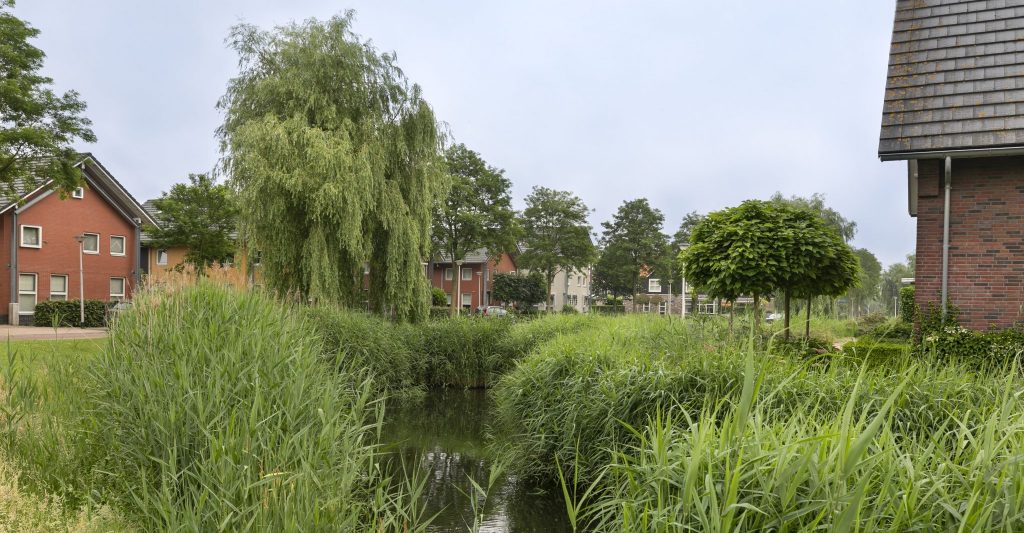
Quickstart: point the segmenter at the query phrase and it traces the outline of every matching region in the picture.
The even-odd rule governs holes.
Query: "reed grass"
[[[765,349],[722,333],[715,322],[651,320],[647,317],[622,317],[583,333],[563,335],[543,345],[502,379],[495,390],[499,426],[510,439],[501,446],[518,471],[548,479],[560,479],[576,523],[607,531],[716,531],[761,530],[902,531],[958,528],[1016,530],[1022,528],[1021,472],[1018,465],[1024,418],[1018,398],[1024,379],[1010,367],[997,374],[978,373],[957,365],[943,365],[908,354],[875,368],[842,355],[809,361],[777,355],[771,344]]]

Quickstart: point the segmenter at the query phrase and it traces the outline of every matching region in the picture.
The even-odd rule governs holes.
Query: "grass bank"
[[[960,525],[981,529],[1020,529],[1024,501],[1016,496],[1024,486],[1016,451],[1024,438],[1024,415],[1016,395],[1024,386],[1019,373],[981,374],[955,364],[937,365],[908,356],[875,368],[861,367],[862,359],[839,354],[811,360],[779,355],[776,350],[754,348],[725,334],[717,322],[653,320],[649,317],[626,316],[580,334],[563,335],[541,345],[495,387],[499,428],[511,438],[504,445],[506,456],[519,459],[515,467],[524,474],[564,480],[572,509],[597,530],[712,531],[763,529],[899,530]]]
[[[85,365],[47,365],[43,372],[31,363],[9,365],[33,370],[9,376],[5,409],[18,415],[8,418],[2,446],[26,485],[18,487],[41,498],[56,497],[69,512],[108,506],[139,530],[287,530],[418,531],[426,521],[417,511],[414,485],[397,483],[379,469],[378,433],[383,410],[371,378],[362,368],[324,366],[322,343],[298,312],[258,293],[238,293],[208,283],[175,292],[137,295],[132,309],[118,318],[103,349]]]

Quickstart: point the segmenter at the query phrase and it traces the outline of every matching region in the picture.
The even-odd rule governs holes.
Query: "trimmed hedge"
[[[64,301],[44,301],[36,304],[33,324],[38,327],[52,327],[56,326],[67,327],[79,327],[80,309],[80,299]],[[102,327],[106,325],[106,313],[109,303],[99,300],[85,300],[85,327]]]

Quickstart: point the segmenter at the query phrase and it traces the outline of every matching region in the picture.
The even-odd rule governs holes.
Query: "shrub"
[[[913,332],[913,324],[905,322],[901,319],[891,319],[886,322],[876,326],[862,336],[864,338],[883,340],[888,340],[907,341],[911,340]]]
[[[380,460],[372,437],[382,417],[381,405],[371,401],[372,383],[356,374],[330,371],[322,362],[319,340],[293,311],[256,292],[238,293],[202,282],[195,287],[173,293],[136,297],[133,308],[122,315],[112,328],[110,348],[94,362],[89,373],[92,446],[106,454],[99,469],[111,489],[110,496],[144,530],[264,530],[268,531],[315,530],[377,531],[399,529],[415,520],[377,467]]]
[[[495,374],[503,372],[513,364],[514,357],[505,352],[503,340],[512,324],[512,320],[459,316],[448,320],[427,322],[413,326],[408,336],[409,348],[422,362],[421,384],[431,387],[460,386],[465,387],[485,387],[490,385]]]
[[[1024,363],[1020,360],[1024,352],[1024,330],[1014,328],[982,332],[966,329],[956,325],[952,325],[937,331],[932,331],[930,335],[923,338],[923,351],[944,362],[955,362],[979,369],[1002,369],[1008,365]]]
[[[567,304],[566,304],[562,306],[561,311],[562,313],[571,314],[578,313],[578,311],[574,306]]]
[[[856,335],[862,335],[887,322],[888,318],[884,313],[878,312],[862,315],[856,319]]]
[[[432,307],[445,307],[448,302],[448,295],[443,289],[436,287],[432,287],[431,292],[431,303]]]
[[[80,300],[58,301],[50,300],[36,303],[33,325],[41,327],[53,327],[54,325],[62,327],[76,327],[80,325],[81,311]],[[85,300],[85,327],[102,327],[106,325],[106,315],[109,303],[98,300]]]
[[[877,366],[889,364],[902,364],[910,352],[910,346],[906,343],[880,341],[872,339],[861,339],[861,340],[844,345],[842,354],[856,362],[865,361],[871,366]]]
[[[902,287],[899,292],[899,315],[901,320],[906,323],[911,324],[914,322],[916,308],[915,299],[915,287],[911,285],[911,286]]]

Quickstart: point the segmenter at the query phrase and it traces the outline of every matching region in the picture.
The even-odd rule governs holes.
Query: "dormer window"
[[[71,196],[72,198],[81,199],[84,197],[84,187],[77,187],[77,188],[73,190]]]

